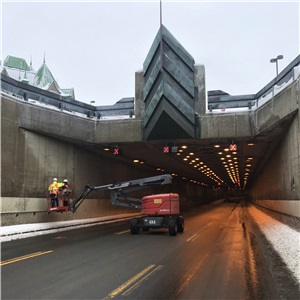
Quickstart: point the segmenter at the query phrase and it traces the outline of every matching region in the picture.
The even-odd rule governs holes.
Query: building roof
[[[75,94],[73,88],[65,89],[61,89],[55,79],[45,62],[45,58],[43,63],[37,72],[33,69],[31,63],[29,67],[25,59],[12,56],[7,56],[2,66],[0,63],[0,73],[22,82],[38,87],[42,89],[50,91],[63,96],[68,96],[75,100]]]
[[[47,66],[45,62],[41,66],[36,73],[34,80],[34,85],[39,87],[42,88],[43,88],[52,84],[55,80],[51,72]]]
[[[5,60],[4,61],[3,65],[6,67],[22,70],[26,71],[30,71],[32,70],[28,65],[25,59],[12,56],[7,56]]]

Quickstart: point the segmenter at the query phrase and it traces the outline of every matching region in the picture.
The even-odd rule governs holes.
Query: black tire
[[[184,230],[184,220],[182,216],[179,216],[177,219],[177,231],[178,233],[182,233]]]
[[[130,228],[131,234],[139,234],[140,230],[139,221],[138,219],[131,219],[130,222]]]
[[[172,236],[176,236],[177,234],[177,222],[175,218],[173,218],[169,220],[169,235]]]

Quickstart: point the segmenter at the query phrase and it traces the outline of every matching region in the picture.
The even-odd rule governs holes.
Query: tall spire
[[[44,57],[43,62],[45,65],[45,50],[44,53]]]
[[[160,0],[160,27],[162,24],[162,0]]]

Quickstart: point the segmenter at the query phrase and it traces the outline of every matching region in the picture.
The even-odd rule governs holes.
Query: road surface
[[[129,221],[96,226],[6,242],[2,244],[1,262],[2,284],[2,299],[297,299],[299,295],[299,288],[279,259],[268,247],[259,231],[255,226],[247,213],[247,207],[242,203],[220,203],[200,207],[185,213],[185,232],[173,237],[168,235],[167,229],[152,230],[135,235],[131,235],[128,229]],[[266,254],[272,256],[271,265]]]

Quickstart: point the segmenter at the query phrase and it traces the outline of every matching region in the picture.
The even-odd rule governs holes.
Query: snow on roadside
[[[19,239],[48,234],[75,229],[93,226],[97,225],[102,224],[112,223],[122,221],[134,216],[141,214],[139,213],[122,214],[111,216],[107,216],[96,218],[82,219],[66,221],[26,224],[6,226],[1,226],[0,231],[1,235],[0,238],[0,242],[6,242]]]
[[[275,250],[280,256],[289,269],[298,281],[300,284],[300,233],[287,226],[267,215],[255,207],[252,206],[248,208],[251,215]]]

